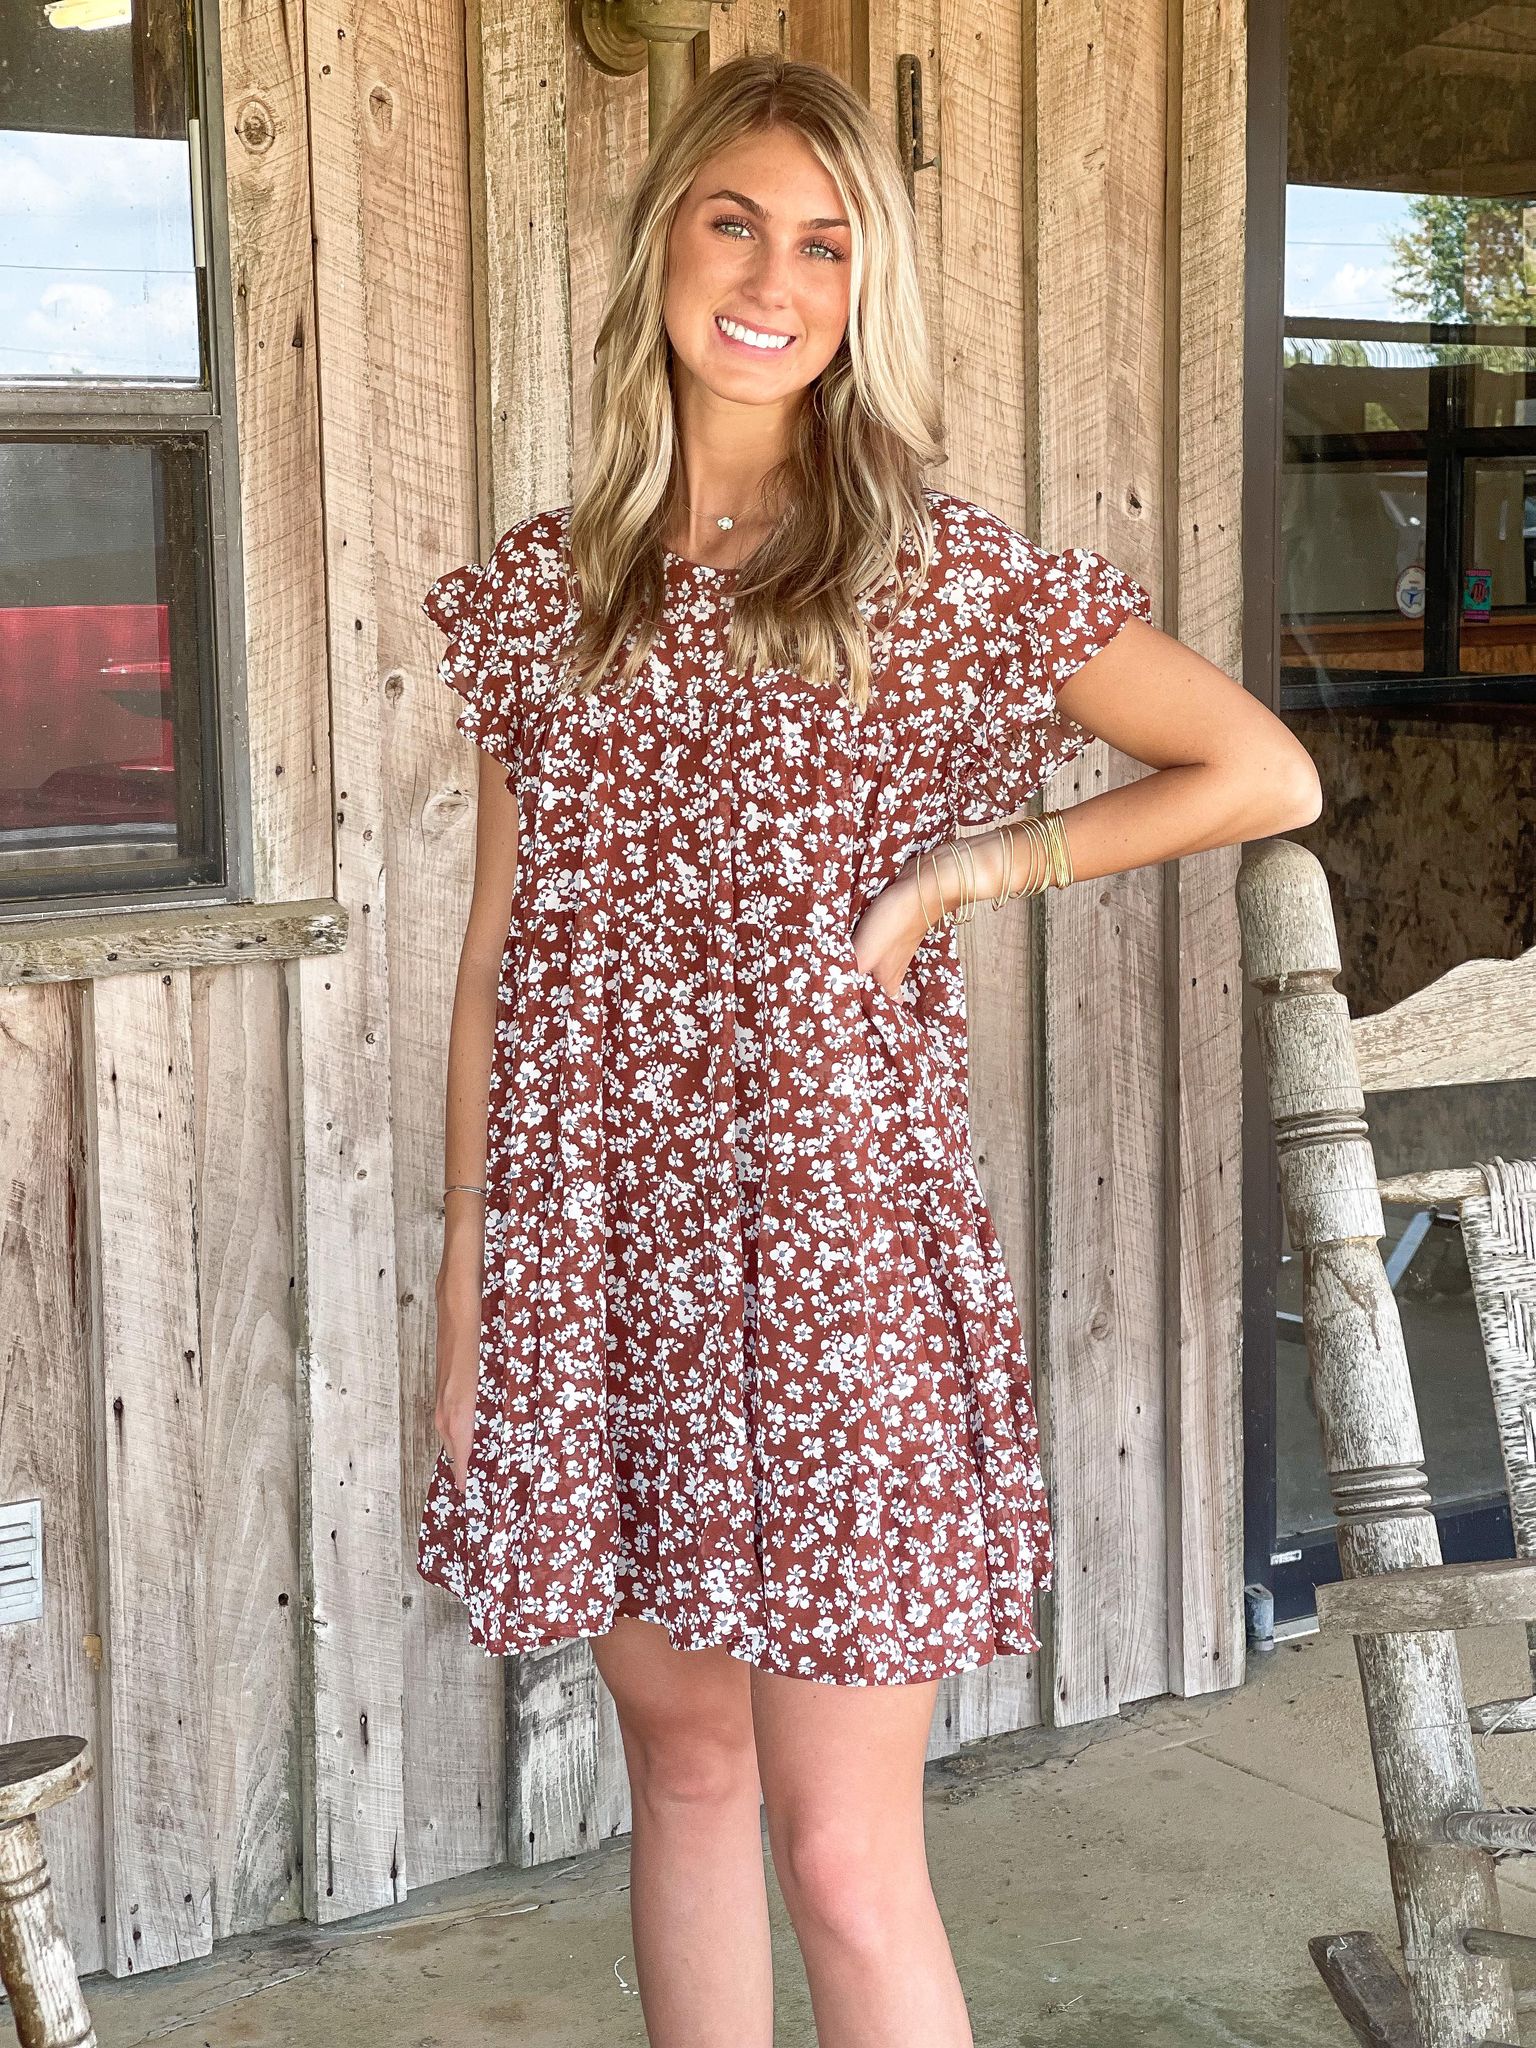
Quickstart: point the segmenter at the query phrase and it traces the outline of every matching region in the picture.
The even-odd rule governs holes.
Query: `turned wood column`
[[[1341,964],[1326,877],[1315,856],[1294,842],[1272,839],[1248,851],[1237,884],[1247,974],[1259,993],[1259,1028],[1279,1153],[1282,1199],[1293,1248],[1302,1260],[1303,1323],[1345,1577],[1436,1565],[1442,1560],[1400,1319],[1378,1249],[1384,1225],[1345,1001],[1333,985]],[[1454,1636],[1444,1631],[1355,1637],[1403,1951],[1415,2014],[1427,2048],[1479,2048],[1487,2040],[1516,2040],[1515,2009],[1507,1969],[1462,1948],[1462,1928],[1500,1925],[1492,1857],[1440,1838],[1446,1815],[1483,1808]]]

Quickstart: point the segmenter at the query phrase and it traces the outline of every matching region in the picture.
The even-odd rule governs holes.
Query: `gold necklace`
[[[715,516],[714,523],[719,529],[727,531],[732,529],[736,523],[736,516],[725,514]],[[695,509],[685,500],[682,504],[691,517]]]

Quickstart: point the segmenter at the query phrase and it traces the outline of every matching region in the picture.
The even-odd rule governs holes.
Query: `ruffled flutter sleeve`
[[[995,559],[986,564],[991,591],[984,612],[983,646],[978,675],[962,692],[954,762],[957,823],[982,826],[1018,814],[1049,776],[1076,757],[1093,736],[1057,708],[1057,690],[1072,674],[1113,639],[1131,617],[1152,623],[1151,597],[1145,587],[1098,552],[1077,545],[1054,553],[999,523],[1001,535]]]
[[[497,555],[486,568],[472,563],[450,570],[429,586],[422,608],[449,641],[439,663],[438,674],[463,700],[455,718],[456,728],[514,774],[523,760],[523,715],[517,662],[508,656],[500,619],[506,601],[505,567]]]

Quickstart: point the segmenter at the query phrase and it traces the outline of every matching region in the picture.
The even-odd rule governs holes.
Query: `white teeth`
[[[770,350],[784,348],[792,337],[785,335],[775,336],[761,333],[723,316],[717,316],[717,323],[723,332],[754,347]]]

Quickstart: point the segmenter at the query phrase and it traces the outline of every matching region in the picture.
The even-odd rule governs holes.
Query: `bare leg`
[[[617,1706],[632,1796],[631,1915],[639,1992],[650,2048],[773,2048],[771,1947],[748,1666],[722,1649],[677,1651],[658,1624],[620,1617],[607,1635],[593,1639],[594,1661]]]
[[[927,1871],[922,1794],[924,1756],[938,1681],[858,1688],[753,1671],[750,1688],[773,1861],[805,1962],[820,2048],[970,2048],[973,2040],[965,2002]]]

